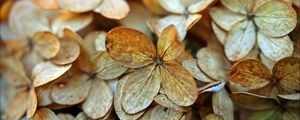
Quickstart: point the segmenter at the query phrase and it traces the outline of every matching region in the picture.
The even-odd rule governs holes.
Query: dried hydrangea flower
[[[168,26],[173,24],[174,25],[175,25],[181,41],[182,40],[184,39],[187,32],[191,27],[199,21],[202,15],[197,13],[203,10],[215,0],[200,0],[196,1],[192,0],[154,0],[154,2],[157,2],[162,8],[171,13],[172,14],[153,22],[155,23],[149,23],[150,28],[158,35],[160,35],[163,30]]]
[[[177,35],[176,28],[173,26],[169,26],[163,31],[158,40],[157,50],[151,41],[147,36],[142,33],[132,29],[126,28],[116,28],[110,31],[107,36],[106,43],[106,48],[110,56],[117,62],[124,66],[131,68],[135,68],[134,72],[130,73],[129,75],[128,81],[125,85],[123,96],[121,103],[123,108],[127,113],[132,114],[138,113],[148,107],[152,102],[154,97],[162,86],[166,94],[170,100],[177,104],[181,106],[189,106],[194,103],[197,97],[196,83],[190,74],[175,60],[184,50],[184,46],[181,44]]]
[[[296,19],[296,13],[294,9],[289,5],[285,2],[277,0],[264,1],[260,0],[257,1],[251,0],[242,1],[238,0],[221,0],[221,1],[225,7],[215,7],[211,9],[211,16],[214,22],[225,31],[228,31],[226,38],[222,37],[223,36],[222,30],[216,30],[217,27],[215,26],[215,31],[219,37],[224,44],[225,50],[226,55],[230,60],[235,61],[239,60],[248,55],[251,50],[256,42],[258,45],[263,54],[272,60],[277,61],[285,57],[291,56],[293,51],[293,45],[291,39],[286,35],[290,32],[295,28],[297,20]],[[222,35],[218,35],[219,33]]]
[[[279,95],[284,94],[293,94],[300,90],[300,79],[299,68],[300,62],[299,58],[292,57],[288,57],[280,60],[275,64],[272,70],[272,74],[271,72],[265,65],[258,61],[249,59],[240,61],[235,64],[230,70],[229,73],[230,83],[235,87],[239,88],[239,87],[243,88],[247,91],[253,92],[254,93],[271,97],[276,98],[278,94]]]

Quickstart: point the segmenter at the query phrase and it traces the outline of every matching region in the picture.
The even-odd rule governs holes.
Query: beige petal
[[[234,118],[234,105],[226,90],[224,89],[220,90],[222,91],[213,94],[212,99],[213,110],[214,112],[215,113],[223,117],[224,119],[225,120],[233,120]]]
[[[36,52],[38,51],[32,50],[28,52],[27,52],[25,56],[22,58],[22,62],[26,71],[27,74],[30,75],[35,65],[37,65],[37,64],[42,62],[45,60]]]
[[[257,36],[258,44],[260,48],[260,49],[263,53],[263,54],[269,58],[274,61],[277,61],[285,57],[292,56],[293,52],[293,43],[288,36],[286,36],[278,38],[274,38],[264,34],[258,32]]]
[[[188,111],[186,107],[179,106],[173,102],[169,100],[169,98],[164,94],[159,94],[155,96],[154,99],[155,102],[164,107],[175,110],[181,112],[186,112]]]
[[[214,80],[209,77],[198,67],[197,60],[195,59],[188,59],[190,60],[186,60],[182,62],[182,66],[195,78],[200,81],[205,82],[213,82]]]
[[[300,1],[298,0],[292,0],[294,5],[298,7],[299,9],[300,7]]]
[[[269,70],[266,66],[262,64],[259,61],[255,60],[247,59],[238,62],[231,68],[228,74],[229,74],[229,78],[234,84],[250,89],[256,89],[261,88],[265,86],[271,82],[270,80],[272,80],[272,76]]]
[[[75,0],[71,1],[65,0],[56,0],[60,7],[67,10],[74,12],[86,12],[94,9],[100,4],[102,0]]]
[[[224,120],[220,115],[216,114],[208,114],[210,115],[206,115],[203,120]]]
[[[229,10],[223,7],[212,7],[210,10],[210,15],[214,22],[218,25],[223,29],[227,31],[231,30],[235,24],[239,23],[241,21],[246,19],[246,16],[244,15],[239,14],[232,12]]]
[[[100,52],[106,51],[105,45],[106,33],[107,32],[101,31],[93,31],[95,32],[90,32],[89,34],[85,36],[84,41],[85,41],[84,44],[86,49],[87,47],[87,51],[89,54],[93,54],[97,52],[102,51]]]
[[[68,30],[64,29],[64,35],[61,39],[61,48],[60,48],[58,53],[51,61],[56,64],[63,65],[71,63],[77,59],[80,53],[80,48],[79,44],[74,40],[79,38],[74,38],[77,37],[72,35],[77,33],[74,33],[66,32],[70,30]]]
[[[244,108],[255,110],[263,110],[271,108],[275,106],[276,105],[276,101],[272,98],[264,96],[253,94],[251,93],[242,92],[238,93],[234,93],[231,95],[231,99],[238,105]]]
[[[295,11],[291,6],[286,3],[282,1],[271,1],[264,4],[257,9],[255,13],[256,18],[255,16],[254,20],[258,27],[260,31],[261,31],[273,37],[278,37],[283,36],[289,33],[296,27],[297,21],[297,16]]]
[[[88,97],[85,101],[82,106],[84,112],[90,117],[94,119],[97,119],[105,116],[109,111],[112,106],[113,102],[113,96],[112,92],[106,82],[100,79],[93,79],[92,86],[92,88]]]
[[[47,9],[54,10],[59,9],[59,5],[57,4],[56,0],[33,0],[33,2],[35,2],[39,7],[43,9]]]
[[[76,74],[78,75],[74,75],[69,78],[67,78],[53,86],[51,92],[51,98],[55,103],[63,105],[74,105],[80,103],[85,100],[88,96],[91,88],[92,83],[89,79],[88,81],[89,76],[84,74]]]
[[[278,80],[278,87],[282,88],[282,91],[278,91],[282,94],[290,94],[300,90],[300,72],[299,68],[300,66],[300,62],[299,58],[291,57],[286,58],[282,59],[275,64],[273,70],[273,75],[275,80]]]
[[[227,75],[225,65],[226,64],[223,57],[217,52],[208,48],[201,48],[197,53],[198,60],[198,64],[202,71],[204,72],[210,77],[218,81],[227,81]]]
[[[41,108],[40,110],[39,108],[33,117],[33,120],[59,120],[59,119],[53,111],[52,111],[48,108]]]
[[[183,44],[179,41],[175,26],[171,25],[164,29],[160,35],[159,40],[158,38],[157,48],[157,52],[160,58],[155,58],[158,59],[163,59],[161,60],[166,61],[175,60],[183,51],[184,53],[184,48]],[[158,62],[160,61],[155,61]]]
[[[121,19],[127,16],[130,10],[128,3],[124,0],[103,0],[99,6],[95,8],[94,12],[100,13],[104,16],[111,19]]]
[[[259,53],[259,57],[261,62],[265,65],[271,70],[272,70],[272,69],[275,64],[277,62],[270,59],[262,53]]]
[[[202,0],[198,1],[195,3],[189,6],[187,9],[190,13],[196,13],[201,11],[208,7],[214,0]]]
[[[245,57],[241,59],[253,59],[258,60],[259,55],[261,52],[259,48],[258,44],[255,44],[253,48],[251,50],[246,57]]]
[[[60,120],[74,120],[74,116],[68,113],[58,113],[57,116],[59,119]]]
[[[21,118],[24,114],[28,106],[27,101],[28,103],[28,98],[27,98],[29,94],[27,91],[19,91],[21,92],[17,93],[12,101],[9,101],[8,105],[5,110],[4,113],[4,119],[11,120],[17,120]]]
[[[10,25],[9,27],[8,23],[2,22],[1,21],[0,26],[1,32],[0,30],[1,39],[4,41],[11,40],[22,39],[22,38],[14,33],[14,30],[13,32],[11,27],[10,29]],[[12,1],[5,1],[8,2],[14,2]],[[2,9],[1,7],[1,11],[2,13]],[[1,13],[0,13],[1,15],[3,14]]]
[[[169,63],[164,63],[164,65],[163,66],[159,68],[160,72],[160,75],[162,79],[162,87],[164,90],[168,98],[176,104],[180,106],[189,106],[195,102],[197,98],[197,87],[195,81],[190,73],[184,69],[181,65],[175,62],[167,62]]]
[[[294,94],[290,94],[282,95],[278,95],[279,97],[287,100],[300,100],[300,93],[296,93]]]
[[[129,77],[128,75],[123,77],[122,77],[118,83],[115,94],[114,95],[114,108],[116,113],[118,117],[119,118],[123,120],[135,120],[139,118],[139,117],[143,115],[144,111],[144,110],[139,112],[135,114],[128,114],[127,111],[126,113],[122,107],[122,102],[123,94],[126,82],[127,82]]]
[[[81,113],[78,113],[74,120],[93,120],[87,116],[84,112],[79,112]]]
[[[152,42],[146,35],[141,32],[137,31],[133,29],[125,28],[115,28],[108,32],[106,42],[106,47],[107,51],[110,55],[115,61],[120,63],[120,64],[129,68],[136,68],[140,67],[153,63],[153,59],[156,53],[155,47],[154,46]]]
[[[198,87],[199,94],[201,94],[207,92],[218,92],[224,89],[224,87],[226,83],[227,82],[212,82],[210,83],[200,87],[199,89]]]
[[[117,87],[117,86],[119,79],[112,79],[114,80],[109,80],[107,81],[108,85],[112,91],[113,93],[114,94],[115,94]]]
[[[234,12],[241,14],[246,14],[250,11],[251,11],[254,4],[254,0],[221,0],[221,1],[225,7],[229,9]]]
[[[139,119],[142,120],[151,120],[149,119],[158,120],[179,120],[183,114],[183,113],[178,111],[163,107],[164,106],[157,105],[152,108],[146,111],[144,115]]]
[[[140,68],[136,70],[132,73],[128,74],[128,78],[129,77],[124,89],[122,101],[122,106],[125,111],[130,114],[134,114],[139,112],[143,110],[149,106],[152,102],[153,101],[153,97],[158,93],[160,88],[161,78],[159,74],[159,70],[155,64],[151,64],[142,68]]]
[[[37,106],[37,101],[38,103],[37,98],[37,96],[34,88],[31,88],[30,92],[28,98],[29,96],[28,100],[28,104],[26,116],[27,118],[31,118],[34,114],[36,112]]]
[[[182,1],[178,0],[157,0],[161,7],[162,7],[166,10],[173,13],[183,14],[185,11],[185,10],[184,6],[180,3]]]
[[[31,37],[33,36],[35,32],[42,31],[49,31],[49,22],[46,16],[45,16],[40,12],[41,10],[30,1],[19,1],[15,3],[11,9],[9,16],[9,24],[13,31],[22,36]]]
[[[238,24],[237,24],[232,28],[227,37],[226,40],[224,47],[225,49],[225,53],[229,60],[234,61],[238,60],[246,56],[254,46],[256,38],[256,33],[254,24],[250,21],[245,21]]]
[[[151,9],[149,10],[156,14],[161,15],[167,14],[168,12],[162,8],[158,2],[158,0],[143,0],[144,5],[149,9]]]
[[[215,22],[212,22],[212,29],[217,38],[222,45],[224,45],[226,36],[227,36],[227,32],[223,29],[217,25],[216,24]]]
[[[33,86],[36,87],[46,84],[49,82],[50,82],[61,76],[63,74],[68,70],[70,69],[72,65],[71,64],[67,65],[61,66],[56,65],[48,61],[49,62],[43,62],[36,65],[33,70],[32,75],[33,82]]]
[[[53,19],[51,26],[52,32],[59,35],[60,37],[63,33],[63,29],[67,28],[75,32],[76,32],[86,27],[92,22],[93,18],[93,14],[91,13],[84,13],[80,14],[71,12],[64,12],[60,14],[60,15]]]
[[[32,39],[32,42],[34,46],[34,50],[40,55],[44,58],[47,59],[53,58],[59,52],[60,48],[60,42],[58,38],[53,34],[50,32],[39,32],[35,33]]]
[[[114,79],[118,77],[124,73],[126,72],[127,68],[114,61],[109,55],[107,52],[104,52],[95,59],[94,60],[96,67],[97,77],[98,77],[102,79],[108,80],[109,79]]]
[[[38,106],[46,106],[52,104],[53,102],[50,95],[51,90],[53,85],[51,83],[49,84],[48,84],[35,88],[38,102]]]

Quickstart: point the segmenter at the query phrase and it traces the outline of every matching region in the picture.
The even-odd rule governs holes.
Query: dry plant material
[[[214,29],[213,29],[224,45],[226,55],[230,60],[235,61],[239,60],[247,56],[251,50],[255,46],[256,42],[263,54],[272,60],[277,61],[285,57],[291,56],[293,51],[293,45],[290,39],[287,35],[289,33],[295,28],[297,21],[296,19],[297,17],[295,10],[289,5],[286,2],[277,0],[264,1],[258,0],[259,1],[251,0],[244,1],[236,0],[221,0],[221,1],[225,7],[213,7],[210,12],[211,17],[216,24]],[[222,29],[227,32],[226,38],[224,40]],[[221,28],[217,28],[218,25]]]
[[[174,110],[158,105],[157,105],[152,108],[148,109],[140,119],[141,120],[147,120],[151,119],[162,120],[177,120],[181,119],[182,115],[183,117],[183,112],[181,112]]]
[[[180,106],[189,106],[194,103],[197,97],[197,93],[195,81],[192,77],[178,62],[174,61],[176,57],[177,57],[183,52],[184,48],[180,42],[176,32],[176,28],[173,26],[169,26],[163,31],[158,40],[157,47],[157,51],[151,41],[147,36],[142,33],[132,29],[126,28],[117,28],[110,31],[107,36],[106,43],[106,48],[110,56],[117,62],[124,66],[131,68],[136,68],[136,70],[128,75],[128,80],[124,88],[123,98],[121,98],[122,106],[125,111],[130,114],[134,114],[141,111],[149,106],[153,100],[153,98],[158,92],[161,87],[163,88],[166,94],[171,101]]]
[[[47,108],[42,108],[38,110],[37,111],[33,117],[34,120],[60,120],[56,115],[54,112]]]
[[[154,5],[158,3],[163,9],[171,13],[171,15],[169,15],[156,21],[151,21],[155,23],[150,23],[150,28],[152,28],[153,32],[157,34],[158,37],[164,29],[170,25],[174,25],[176,27],[180,40],[184,39],[187,32],[191,27],[199,21],[202,16],[202,15],[198,13],[203,10],[209,6],[214,0],[201,0],[197,1],[191,0],[153,0],[154,1],[150,4],[155,4]],[[153,6],[156,7],[152,9],[160,9],[159,7]],[[149,4],[147,0],[145,0],[146,2],[144,3]],[[152,7],[151,5],[150,8]]]
[[[271,71],[264,65],[260,62],[256,60],[253,60],[249,59],[238,62],[230,69],[229,74],[230,79],[233,86],[238,86],[244,88],[248,91],[258,94],[270,97],[275,98],[279,95],[286,94],[293,94],[300,90],[300,77],[299,68],[300,62],[299,58],[292,57],[288,57],[280,60],[276,63]]]

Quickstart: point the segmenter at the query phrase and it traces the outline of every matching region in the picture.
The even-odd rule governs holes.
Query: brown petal
[[[255,16],[254,20],[257,25],[262,32],[267,34],[273,37],[278,37],[286,35],[292,31],[296,26],[297,22],[297,16],[295,10],[289,5],[285,2],[281,1],[270,1],[260,6],[255,12]]]
[[[9,101],[9,103],[4,112],[4,118],[8,120],[17,120],[21,118],[24,114],[28,106],[27,101],[28,103],[28,98],[27,98],[29,94],[27,91],[20,91],[20,92],[16,94],[14,99],[11,101]]]
[[[214,112],[215,113],[223,117],[224,119],[225,120],[233,120],[234,118],[234,105],[226,90],[224,89],[222,89],[222,90],[213,94],[212,99],[213,110]]]
[[[129,76],[128,75],[123,77],[122,77],[119,82],[117,86],[117,87],[114,97],[114,108],[116,113],[118,117],[119,118],[123,120],[135,120],[139,118],[141,116],[142,116],[145,110],[139,112],[135,114],[128,114],[127,111],[126,113],[122,107],[122,101],[125,85],[128,80]]]
[[[300,62],[299,58],[291,57],[286,58],[282,59],[275,64],[273,70],[273,75],[276,81],[277,79],[279,83],[278,86],[283,90],[279,92],[284,94],[287,93],[289,94],[300,90],[300,72],[299,68],[300,66]]]
[[[144,66],[149,64],[153,62],[153,57],[155,56],[156,52],[155,48],[152,42],[147,36],[140,32],[133,29],[125,28],[116,28],[107,33],[106,46],[107,51],[113,59],[117,62],[118,62],[124,66],[131,68],[136,68]]]
[[[224,120],[220,115],[216,114],[208,114],[210,115],[206,115],[203,120]]]
[[[184,47],[182,43],[179,40],[175,26],[172,25],[165,28],[160,35],[159,40],[158,38],[157,49],[158,54],[164,61],[168,61],[173,60],[179,56],[183,51],[184,53]]]
[[[152,102],[153,101],[153,97],[159,92],[161,80],[158,69],[155,64],[151,64],[142,68],[140,68],[136,70],[132,73],[128,74],[128,81],[126,82],[123,94],[122,102],[122,106],[125,111],[130,114],[134,114],[143,110],[149,106]]]
[[[106,82],[100,79],[93,79],[92,83],[92,87],[89,95],[85,101],[82,106],[84,112],[90,117],[94,119],[97,119],[105,116],[109,111],[112,106],[113,102],[113,96],[112,92],[108,86]]]
[[[161,15],[167,14],[168,12],[162,8],[158,2],[158,0],[143,0],[144,5],[151,11],[156,14]]]
[[[53,58],[59,52],[61,45],[60,47],[60,42],[58,38],[53,34],[50,32],[38,32],[36,33],[35,33],[32,39],[32,42],[34,46],[34,50],[40,55],[44,58],[47,59]]]
[[[100,13],[104,16],[111,19],[121,19],[125,17],[126,17],[130,10],[128,3],[124,0],[103,0],[100,5],[96,8],[95,9],[94,11],[98,13]]]
[[[197,61],[196,59],[188,59],[190,60],[186,60],[182,62],[182,66],[195,78],[200,81],[205,82],[212,82],[215,81],[206,75],[204,73],[198,66]]]
[[[189,106],[195,102],[197,98],[197,87],[195,81],[188,71],[187,71],[179,64],[175,62],[167,62],[169,63],[165,63],[164,66],[163,66],[159,68],[160,72],[160,75],[162,79],[162,87],[164,90],[168,98],[176,104],[182,106]]]
[[[250,93],[242,92],[238,92],[240,93],[233,93],[231,96],[232,100],[238,105],[244,108],[250,109],[253,110],[263,110],[271,108],[275,106],[276,101],[272,98],[264,96],[254,94]]]
[[[47,108],[40,108],[42,109],[38,109],[33,117],[33,120],[59,120],[59,119],[54,112]]]
[[[37,106],[37,96],[34,88],[31,88],[30,92],[28,98],[29,96],[28,101],[29,102],[28,105],[26,116],[27,118],[31,118],[34,114],[36,112]]]
[[[77,34],[67,29],[64,29],[64,35],[61,39],[61,48],[60,48],[58,53],[51,61],[56,64],[63,65],[71,63],[77,59],[80,53],[80,47],[78,43],[77,43],[75,39],[80,39],[82,38],[78,38]]]
[[[91,87],[92,84],[90,80],[88,80],[89,76],[84,74],[76,74],[78,75],[74,75],[69,78],[67,78],[53,86],[51,92],[51,98],[55,103],[63,105],[74,105],[80,103],[86,99],[88,97]]]
[[[186,112],[188,111],[187,108],[180,106],[179,106],[173,102],[169,100],[169,98],[164,94],[159,94],[155,96],[154,99],[155,102],[164,107],[175,110],[181,112]]]
[[[252,21],[243,21],[245,22],[241,22],[235,25],[234,26],[229,32],[227,37],[225,41],[226,41],[224,46],[225,52],[226,55],[229,60],[234,61],[240,60],[242,58],[247,56],[252,48],[254,47],[256,38],[256,34],[255,27]]]
[[[144,115],[139,119],[142,120],[151,120],[149,119],[158,120],[176,120],[180,119],[183,114],[183,112],[181,112],[174,110],[158,105],[157,105],[152,108],[146,111]]]
[[[228,74],[229,74],[229,79],[235,84],[242,87],[250,89],[256,89],[261,88],[265,86],[270,83],[270,80],[272,80],[272,76],[269,70],[266,66],[262,64],[259,61],[255,60],[248,59],[237,62],[232,68],[231,68]]]
[[[67,65],[61,66],[56,65],[48,61],[49,62],[44,62],[37,64],[34,68],[32,72],[33,86],[36,87],[46,84],[49,82],[50,82],[61,76],[63,74],[68,70],[70,69],[72,65],[71,64]]]
[[[108,80],[109,79],[114,79],[118,77],[124,73],[127,69],[126,67],[122,66],[118,63],[113,60],[109,55],[107,52],[104,52],[95,59],[94,60],[96,67],[97,77],[98,77],[102,79]]]
[[[57,114],[57,116],[59,119],[60,120],[74,120],[74,116],[68,113],[61,113]]]
[[[83,0],[75,0],[71,1],[61,0],[56,0],[56,1],[59,5],[61,8],[74,12],[86,12],[94,9],[100,4],[102,0],[87,0],[89,1]]]

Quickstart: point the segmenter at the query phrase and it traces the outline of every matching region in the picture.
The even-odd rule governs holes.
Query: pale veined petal
[[[162,7],[166,10],[173,13],[183,14],[185,11],[185,9],[183,5],[182,5],[180,0],[157,0],[158,2],[161,6]]]
[[[101,4],[97,7],[96,7],[94,11],[98,13],[100,13],[104,16],[111,19],[121,19],[127,16],[130,10],[128,3],[124,0],[102,0]]]
[[[58,38],[53,34],[50,32],[36,32],[32,39],[32,44],[34,45],[34,49],[37,53],[43,57],[43,58],[48,59],[55,57],[56,55],[59,51],[61,46],[60,47],[60,42]]]
[[[224,46],[226,55],[229,60],[234,61],[238,60],[246,56],[247,56],[252,48],[253,48],[256,41],[256,33],[254,24],[250,21],[245,21],[235,25],[229,32],[229,33],[225,41],[225,45]]]
[[[75,119],[74,116],[68,113],[58,113],[57,116],[59,119],[60,120],[74,120]]]
[[[53,85],[51,84],[48,84],[35,88],[38,102],[38,106],[40,107],[42,106],[46,106],[52,104],[53,102],[50,96],[51,90]]]
[[[11,120],[17,120],[21,118],[24,114],[25,113],[28,106],[28,98],[29,92],[25,91],[18,91],[20,92],[16,94],[12,101],[9,101],[8,105],[5,110],[4,113],[4,119]]]
[[[214,0],[201,0],[197,2],[193,4],[192,4],[189,6],[188,6],[187,10],[191,13],[196,13],[201,11],[208,7]]]
[[[241,14],[247,14],[249,11],[250,13],[254,4],[254,0],[221,0],[221,1],[225,7],[229,9],[234,12]]]
[[[191,74],[187,71],[179,64],[175,62],[166,62],[168,63],[164,63],[164,65],[159,68],[160,72],[160,75],[162,79],[162,87],[164,90],[168,98],[176,104],[180,106],[189,106],[195,102],[198,96],[197,91],[196,83]]]
[[[109,113],[113,103],[113,94],[106,82],[100,79],[99,79],[95,78],[97,79],[92,79],[92,88],[88,97],[85,101],[82,106],[83,107],[83,111],[90,117],[94,119],[99,119],[97,118],[105,117],[106,114]]]
[[[277,38],[272,37],[267,35],[263,33],[258,32],[257,35],[258,44],[262,53],[270,59],[274,61],[277,61],[285,57],[292,56],[293,52],[293,43],[290,39],[289,36],[285,36]]]
[[[232,12],[227,9],[223,7],[214,7],[210,9],[210,15],[214,22],[218,25],[223,29],[227,31],[231,30],[233,26],[241,21],[246,19],[246,16],[244,15],[239,14]]]
[[[42,109],[38,109],[33,117],[33,120],[59,120],[59,119],[53,111],[52,111],[48,108],[40,108]]]
[[[262,53],[260,53],[259,56],[261,62],[265,65],[266,65],[271,71],[273,67],[275,64],[277,62],[270,59]]]
[[[114,60],[124,66],[131,68],[136,68],[148,65],[149,64],[153,63],[153,59],[156,55],[156,51],[155,47],[150,39],[144,34],[143,33],[133,29],[125,28],[115,28],[108,32],[106,42],[106,49],[107,51]]]
[[[159,94],[155,96],[154,99],[155,102],[164,107],[178,111],[182,112],[186,112],[188,111],[186,107],[179,106],[174,103],[171,101],[169,99],[165,94]]]
[[[265,3],[266,4],[261,5],[255,12],[255,15],[254,20],[258,27],[260,31],[273,37],[278,37],[286,35],[292,31],[296,26],[297,22],[297,16],[295,10],[289,5],[285,2],[276,0]]]
[[[43,62],[38,64],[34,67],[32,72],[33,86],[36,87],[46,84],[54,80],[62,75],[68,70],[70,69],[72,65],[71,64],[67,65],[61,66],[56,65],[48,61],[49,62]]]
[[[37,96],[34,88],[31,88],[30,92],[29,93],[28,100],[28,104],[26,116],[27,118],[31,118],[34,114],[36,111],[38,102],[37,104],[38,100],[37,102]]]
[[[57,4],[59,4],[60,7],[67,10],[74,12],[86,12],[94,9],[100,4],[102,0],[75,0],[71,1],[65,0],[56,0]]]
[[[212,101],[213,109],[214,113],[215,113],[223,117],[224,119],[225,120],[233,120],[234,118],[234,105],[226,90],[224,89],[220,90],[222,91],[217,92],[212,95]]]
[[[155,97],[159,91],[160,88],[161,78],[159,74],[159,70],[155,64],[151,64],[142,68],[140,68],[136,70],[132,73],[128,74],[128,78],[129,77],[124,89],[122,101],[122,106],[125,111],[130,114],[138,113],[146,108],[152,103],[154,95]]]
[[[36,52],[38,51],[32,50],[26,53],[26,55],[22,58],[22,62],[26,71],[27,74],[30,75],[35,65],[44,61],[42,57]]]
[[[231,99],[238,105],[244,108],[255,110],[262,110],[269,109],[277,105],[275,99],[269,97],[258,95],[251,93],[244,92],[240,92],[238,93],[234,93],[231,95]]]
[[[190,60],[186,60],[182,62],[182,66],[195,78],[200,81],[205,82],[213,82],[214,80],[209,77],[202,71],[201,70],[198,66],[197,60],[195,59],[188,59]]]
[[[226,31],[217,25],[216,24],[215,22],[212,22],[212,29],[217,38],[222,45],[224,45],[226,36],[227,36],[227,31]]]
[[[158,120],[179,120],[183,114],[183,112],[181,112],[174,110],[158,105],[157,105],[152,108],[147,110],[144,114],[140,119],[141,120],[151,120],[149,119]]]
[[[86,50],[89,54],[93,54],[97,52],[101,52],[106,51],[105,45],[106,33],[107,32],[101,31],[93,31],[95,32],[90,32],[89,34],[85,36],[84,41],[85,41],[84,44],[86,49],[87,47],[87,50]]]

